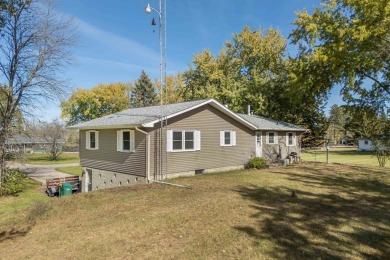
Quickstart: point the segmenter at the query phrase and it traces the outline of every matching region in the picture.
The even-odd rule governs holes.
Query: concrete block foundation
[[[82,180],[83,180],[82,192],[88,192],[103,189],[116,187],[133,185],[141,183],[146,183],[146,178],[142,176],[138,176],[127,174],[118,173],[109,171],[102,170],[84,167],[83,172]]]

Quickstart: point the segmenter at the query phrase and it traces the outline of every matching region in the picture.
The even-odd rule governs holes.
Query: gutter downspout
[[[135,127],[136,130],[146,135],[147,137],[147,168],[146,176],[148,184],[150,181],[150,135],[146,132],[142,130],[137,127]]]

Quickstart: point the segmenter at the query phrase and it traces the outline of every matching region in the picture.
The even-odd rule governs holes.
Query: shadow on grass
[[[334,259],[357,258],[384,259],[390,257],[390,186],[375,178],[360,178],[331,174],[325,170],[306,169],[310,173],[288,173],[284,171],[275,171],[275,174],[280,174],[280,178],[288,178],[292,184],[300,187],[311,186],[318,188],[318,192],[313,192],[314,188],[310,187],[311,192],[302,189],[297,191],[297,198],[291,197],[291,190],[287,187],[240,186],[235,190],[244,198],[253,202],[252,206],[257,212],[250,217],[255,218],[257,224],[252,226],[235,226],[237,230],[244,232],[253,237],[260,243],[265,240],[274,242],[275,246],[268,252],[271,257],[295,259],[310,258],[330,258]],[[381,173],[374,171],[376,175],[379,179]]]
[[[29,226],[29,227],[22,229],[12,228],[11,230],[7,231],[0,231],[0,243],[5,241],[8,240],[12,240],[22,236],[24,236],[31,230],[32,226]]]
[[[6,230],[0,230],[0,243],[9,240],[13,240],[23,236],[27,235],[30,231],[36,224],[38,219],[46,217],[48,212],[51,208],[50,204],[45,202],[38,202],[29,207],[24,218],[19,221],[15,224],[13,228]]]

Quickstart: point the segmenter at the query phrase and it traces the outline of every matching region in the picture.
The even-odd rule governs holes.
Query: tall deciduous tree
[[[68,100],[61,102],[62,113],[61,115],[68,125],[71,125],[90,120],[106,115],[118,112],[130,107],[130,95],[131,87],[129,83],[112,83],[110,84],[100,84],[97,86],[88,90],[86,89],[78,89],[74,91]]]
[[[0,41],[0,80],[3,84],[0,88],[0,97],[6,101],[0,103],[0,144],[0,180],[5,166],[5,141],[9,133],[12,122],[18,110],[28,113],[31,108],[37,104],[37,100],[44,98],[48,99],[60,96],[67,90],[67,86],[60,76],[65,65],[69,64],[71,56],[69,51],[75,42],[74,26],[71,20],[61,16],[56,12],[52,2],[41,2],[29,0],[9,0],[4,3],[5,7],[2,12],[3,24]]]
[[[299,44],[300,48],[300,59],[309,67],[314,68],[310,72],[320,78],[324,84],[319,84],[313,87],[310,91],[328,91],[337,84],[342,84],[342,93],[346,101],[358,102],[364,105],[368,104],[375,109],[383,109],[390,97],[390,61],[389,57],[390,37],[390,2],[386,0],[372,0],[368,1],[354,0],[323,0],[321,8],[315,8],[314,13],[310,15],[307,11],[299,12],[294,23],[296,27],[291,34],[292,43]]]
[[[195,99],[208,97],[212,97],[223,103],[227,103],[231,109],[242,112],[246,111],[247,105],[251,105],[254,112],[259,114],[264,112],[264,100],[265,92],[272,87],[274,79],[278,77],[281,69],[284,65],[285,46],[287,42],[283,37],[278,30],[270,29],[265,31],[261,30],[253,30],[248,27],[244,27],[242,31],[234,35],[232,42],[227,41],[218,56],[213,56],[210,51],[206,50],[199,54],[197,54],[193,60],[193,64],[188,71],[184,72],[187,88],[185,95],[185,99]]]
[[[143,69],[142,71],[139,79],[135,81],[134,85],[134,89],[132,90],[131,97],[131,102],[133,107],[144,107],[153,105],[157,104],[157,96],[155,88],[153,84],[148,76]]]
[[[163,104],[170,104],[174,103],[181,102],[184,100],[182,96],[185,89],[185,84],[183,74],[179,72],[177,75],[167,75],[165,78],[165,84],[163,87]],[[159,90],[160,86],[160,82],[156,80],[154,84]],[[160,96],[157,96],[157,102],[159,105],[160,101]]]
[[[326,129],[326,118],[323,112],[323,105],[328,93],[306,91],[319,82],[318,78],[309,74],[309,67],[299,60],[285,57],[287,40],[283,38],[279,31],[271,28],[265,31],[258,31],[245,27],[241,32],[234,35],[232,42],[228,41],[218,55],[213,56],[210,51],[206,50],[196,55],[193,60],[193,64],[184,74],[186,86],[183,98],[187,100],[212,97],[222,103],[228,104],[230,109],[236,112],[246,112],[248,104],[255,114],[262,115],[298,124],[311,129],[312,135],[323,140],[323,136]],[[304,140],[312,141],[309,137]]]

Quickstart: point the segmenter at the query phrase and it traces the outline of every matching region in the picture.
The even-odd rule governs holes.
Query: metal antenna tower
[[[145,13],[150,13],[154,10],[159,16],[159,30],[160,52],[160,87],[159,91],[160,101],[160,128],[157,135],[156,145],[157,151],[157,166],[158,168],[156,177],[162,180],[166,177],[167,171],[167,160],[166,141],[165,143],[167,133],[166,128],[167,122],[167,118],[165,114],[165,108],[166,102],[164,102],[164,98],[166,99],[167,94],[166,81],[166,20],[166,0],[159,0],[159,10],[152,7],[148,3],[145,9]],[[155,25],[154,17],[151,25]],[[163,94],[165,89],[165,96]]]

